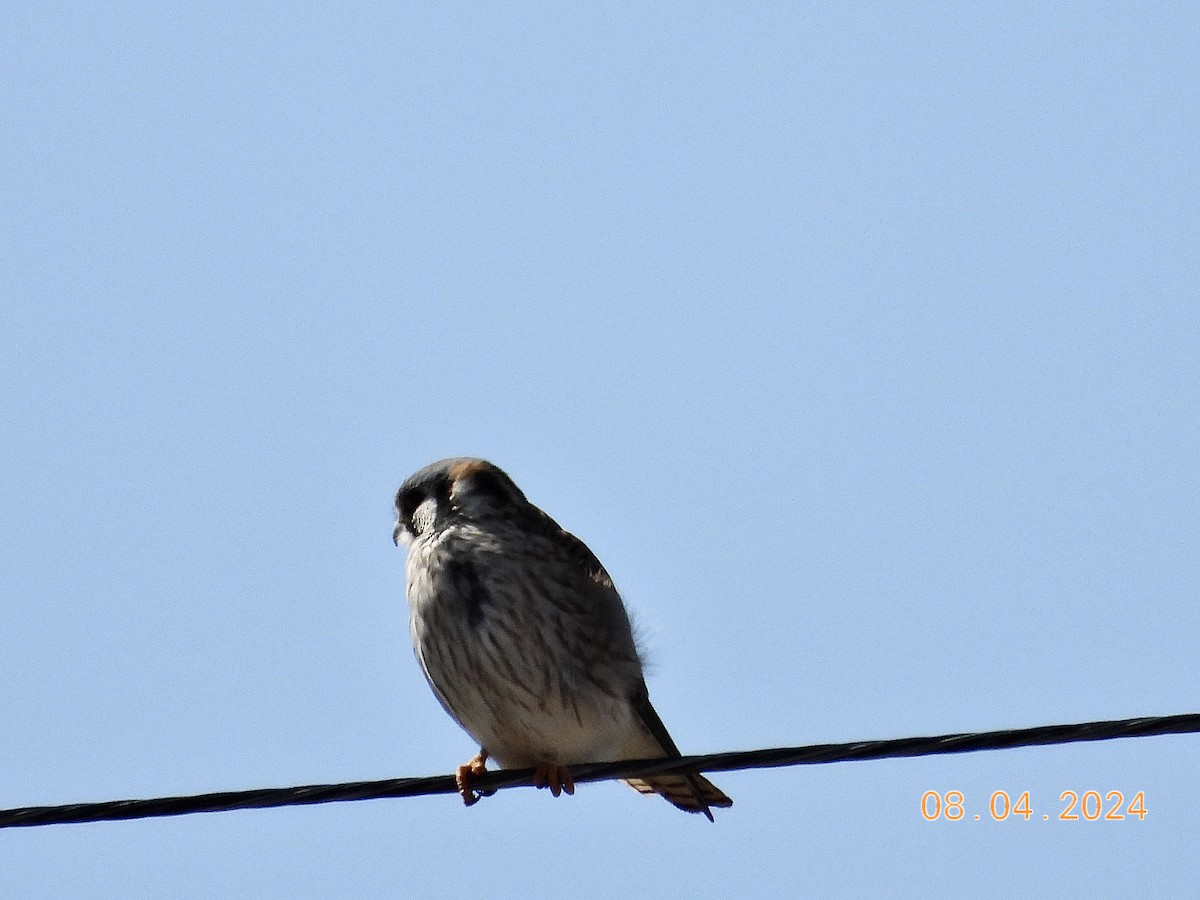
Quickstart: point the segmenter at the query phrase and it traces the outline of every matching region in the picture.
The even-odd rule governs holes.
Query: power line
[[[575,783],[663,774],[710,772],[948,754],[1124,738],[1200,732],[1200,714],[1162,716],[984,732],[730,752],[665,759],[625,761],[571,766]],[[18,808],[0,811],[0,828],[122,820],[233,810],[458,793],[453,775],[435,776],[212,793],[190,796]],[[492,771],[471,781],[472,788],[485,792],[532,784],[533,769]]]

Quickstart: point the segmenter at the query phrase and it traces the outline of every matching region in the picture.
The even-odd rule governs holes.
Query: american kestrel
[[[535,783],[556,795],[575,792],[569,765],[642,758],[679,757],[679,751],[650,702],[627,611],[607,572],[588,548],[527,499],[511,479],[495,465],[477,458],[450,458],[428,465],[407,479],[396,494],[395,542],[408,544],[407,589],[413,649],[430,686],[446,710],[480,746],[479,754],[455,772],[459,790],[468,805],[478,799],[469,781],[483,771],[489,756],[506,768],[536,768]],[[658,793],[680,809],[713,818],[711,808],[731,807],[732,800],[701,775],[655,775],[625,781],[641,793]]]

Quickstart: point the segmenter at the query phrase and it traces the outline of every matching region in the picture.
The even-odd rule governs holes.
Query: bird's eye
[[[414,513],[421,503],[424,498],[422,492],[410,489],[402,492],[397,496],[396,506],[400,519],[406,522],[411,522]]]

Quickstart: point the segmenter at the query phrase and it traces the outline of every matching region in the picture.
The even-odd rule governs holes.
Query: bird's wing
[[[669,757],[679,757],[681,754],[661,719],[652,705],[648,696],[648,690],[643,679],[632,699],[635,711],[639,719],[661,749],[663,755]]]

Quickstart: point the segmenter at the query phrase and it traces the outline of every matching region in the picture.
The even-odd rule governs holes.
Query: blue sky
[[[0,14],[0,581],[0,807],[445,773],[475,750],[428,692],[408,646],[402,552],[391,546],[391,493],[408,473],[447,454],[488,456],[604,561],[633,610],[651,660],[650,695],[685,753],[841,741],[1198,711],[1200,527],[1200,206],[1197,12],[1188,4],[821,5],[373,5],[15,4]],[[20,897],[453,897],[485,887],[489,896],[842,896],[1191,894],[1197,877],[1196,735],[961,756],[724,774],[714,778],[736,801],[714,826],[613,784],[585,786],[570,800],[511,790],[467,810],[450,796],[0,832],[5,889]],[[1030,791],[1038,820],[923,822],[921,794],[959,789],[978,812],[994,790]],[[1057,822],[1065,790],[1146,792],[1146,821]]]

